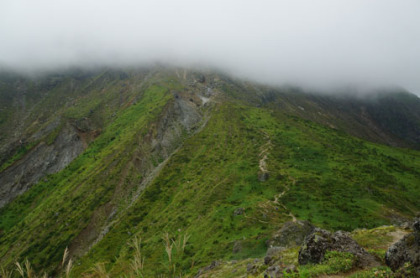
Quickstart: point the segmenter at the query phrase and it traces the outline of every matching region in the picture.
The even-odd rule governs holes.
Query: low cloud
[[[182,0],[111,1],[107,0],[42,0],[38,1],[4,0],[0,4],[0,65],[22,71],[55,70],[67,67],[105,65],[112,66],[141,65],[158,61],[183,66],[197,66],[216,67],[240,76],[271,84],[294,83],[312,86],[326,86],[351,83],[374,85],[400,85],[420,96],[420,1],[416,0],[319,0],[292,0],[288,1],[274,0],[253,1],[249,0],[212,1]]]

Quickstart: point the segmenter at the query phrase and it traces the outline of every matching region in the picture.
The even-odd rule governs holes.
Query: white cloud
[[[51,69],[75,65],[107,64],[112,65],[139,64],[157,60],[183,64],[202,64],[219,67],[259,81],[274,83],[293,82],[317,85],[345,82],[383,84],[398,84],[420,95],[420,0],[293,0],[285,1],[215,0],[211,1],[183,0],[112,1],[106,0],[43,0],[39,1],[3,0],[0,4],[0,64],[24,70]]]

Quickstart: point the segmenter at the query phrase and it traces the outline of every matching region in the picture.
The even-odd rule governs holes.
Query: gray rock
[[[320,263],[324,257],[326,251],[332,249],[332,235],[330,232],[317,228],[316,228],[313,233],[306,237],[302,247],[300,249],[298,258],[299,264],[304,265],[310,263]]]
[[[413,224],[413,232],[405,236],[399,241],[392,245],[387,251],[385,257],[385,261],[388,266],[394,271],[395,271],[402,267],[407,262],[411,263],[417,273],[416,273],[420,278],[420,218],[416,218]]]
[[[66,124],[62,129],[55,140],[49,145],[42,142],[37,145],[22,158],[11,166],[0,173],[0,208],[8,203],[21,194],[25,192],[34,184],[43,179],[46,175],[58,172],[63,169],[79,155],[84,151],[85,147],[83,141],[79,136],[76,128],[70,124]]]
[[[266,243],[268,247],[293,247],[300,246],[304,241],[305,237],[312,233],[315,228],[310,222],[306,221],[298,221],[294,222],[286,222],[279,231],[276,232]]]
[[[306,237],[304,242],[299,251],[299,256],[298,258],[299,264],[304,265],[310,263],[321,263],[327,251],[332,251],[347,252],[353,254],[356,258],[356,262],[358,267],[379,266],[379,263],[375,257],[367,252],[361,247],[359,246],[357,242],[352,239],[347,232],[338,231],[333,234],[325,230],[316,228],[313,233]]]

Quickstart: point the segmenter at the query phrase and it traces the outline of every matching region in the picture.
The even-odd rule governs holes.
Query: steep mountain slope
[[[357,91],[349,89],[339,91],[335,94],[324,94],[317,92],[308,93],[296,87],[271,88],[227,79],[226,88],[235,98],[244,100],[251,104],[270,108],[275,110],[280,109],[285,113],[293,115],[337,129],[366,140],[399,147],[420,148],[419,130],[420,120],[419,116],[420,106],[418,97],[401,89],[385,89],[362,94]]]
[[[68,245],[70,257],[76,260],[72,276],[77,277],[99,262],[108,262],[107,269],[117,276],[128,271],[133,249],[128,244],[136,237],[141,237],[147,276],[176,273],[192,273],[216,259],[238,259],[261,256],[266,252],[265,241],[285,222],[296,218],[307,219],[324,228],[351,230],[358,227],[371,227],[403,220],[419,211],[420,160],[418,151],[382,145],[377,142],[408,146],[419,146],[419,99],[410,95],[379,96],[374,100],[346,99],[263,87],[232,79],[217,74],[157,69],[151,70],[108,71],[62,76],[52,89],[45,85],[49,78],[37,82],[31,96],[35,100],[23,108],[17,104],[21,96],[8,90],[31,80],[5,82],[8,113],[4,113],[1,129],[6,130],[19,121],[20,132],[6,132],[2,139],[2,167],[0,178],[5,204],[14,198],[6,194],[16,187],[25,189],[16,192],[23,193],[0,210],[0,263],[7,267],[27,257],[37,269],[44,269],[56,276],[61,270],[60,262],[64,250]],[[56,168],[37,167],[33,161],[42,153],[58,152],[56,158],[46,157],[53,166],[69,145],[80,147]],[[163,238],[189,242],[182,248],[173,251],[173,259],[166,258]],[[19,170],[33,179],[12,180]],[[402,99],[389,112],[390,99]],[[17,115],[25,115],[25,120],[16,120]],[[72,138],[77,144],[63,143]],[[25,139],[23,146],[19,146],[20,137]],[[58,120],[54,128],[45,128]],[[397,124],[407,119],[407,125]]]
[[[100,132],[105,123],[111,121],[111,115],[123,107],[134,95],[126,92],[115,93],[116,87],[109,81],[110,75],[105,73],[98,75],[76,73],[65,75],[53,75],[40,80],[33,80],[16,76],[3,76],[1,94],[6,101],[2,105],[2,120],[0,125],[1,137],[0,157],[1,169],[0,181],[2,185],[0,207],[25,191],[44,176],[58,171],[62,169],[83,151],[86,147]],[[104,86],[108,86],[106,92],[101,91]]]

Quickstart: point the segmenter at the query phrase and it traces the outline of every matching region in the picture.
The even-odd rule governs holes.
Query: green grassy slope
[[[109,261],[115,274],[120,274],[127,269],[130,256],[126,245],[135,234],[142,238],[148,276],[166,273],[162,234],[167,231],[175,238],[179,235],[191,235],[185,254],[179,259],[177,269],[187,272],[194,270],[217,259],[237,259],[262,256],[266,252],[265,241],[280,224],[291,219],[288,215],[290,211],[297,217],[310,220],[325,228],[350,230],[357,227],[373,227],[390,222],[391,208],[409,216],[418,209],[419,152],[395,149],[362,141],[313,123],[265,110],[232,103],[226,103],[217,107],[205,129],[185,142],[184,147],[176,153],[154,182],[144,193],[135,205],[120,220],[99,244],[80,260],[81,266],[76,267],[75,273],[81,273],[98,261]],[[258,181],[260,153],[268,147],[268,157],[267,161],[270,177],[265,181]],[[286,190],[285,194],[280,200],[280,205],[274,202],[275,196]],[[233,211],[244,207],[245,213],[235,216]],[[238,241],[241,247],[237,254],[232,251]]]
[[[137,184],[142,179],[138,169],[132,163],[133,157],[141,155],[142,150],[137,148],[143,137],[151,131],[151,123],[161,114],[164,107],[172,97],[166,88],[151,86],[138,103],[125,110],[112,124],[108,126],[96,141],[90,145],[86,152],[78,158],[65,169],[59,173],[49,177],[35,186],[25,194],[19,197],[8,206],[1,210],[0,226],[2,230],[2,236],[0,240],[0,252],[2,259],[2,264],[7,265],[12,263],[18,258],[31,258],[35,266],[45,268],[51,267],[60,260],[64,249],[80,232],[88,227],[94,229],[104,221],[103,217],[110,210],[121,205],[125,190],[132,190],[133,184]],[[84,240],[89,241],[89,235]]]
[[[122,73],[108,70],[98,71],[80,72],[76,71],[63,74],[50,75],[37,79],[33,79],[16,76],[9,77],[0,74],[0,161],[2,170],[11,165],[22,152],[22,141],[26,149],[25,153],[41,141],[51,144],[65,123],[69,123],[81,132],[99,131],[113,121],[116,114],[131,105],[140,94],[147,82],[143,82],[147,72],[138,71],[134,72],[127,72],[131,75],[126,78],[121,78]],[[51,125],[54,130],[50,130]]]
[[[240,99],[251,105],[269,107],[275,110],[282,110],[287,114],[292,115],[344,131],[349,134],[370,141],[400,147],[420,149],[420,113],[420,98],[399,88],[388,88],[377,91],[373,91],[368,94],[355,91],[349,89],[333,94],[328,94],[317,92],[308,92],[296,87],[286,87],[274,88],[226,78],[223,84],[223,89],[236,99]]]
[[[77,277],[90,270],[97,262],[105,262],[108,270],[115,275],[127,273],[134,250],[127,245],[137,236],[142,238],[146,277],[174,273],[165,254],[163,235],[168,232],[173,239],[187,235],[189,239],[184,251],[175,252],[173,262],[176,266],[176,273],[191,273],[217,259],[242,259],[262,256],[266,250],[265,241],[285,222],[295,217],[309,220],[323,228],[351,230],[358,227],[375,227],[405,216],[411,216],[419,210],[420,153],[414,150],[394,148],[365,141],[312,121],[302,119],[274,106],[255,107],[249,104],[250,97],[243,101],[233,97],[240,92],[238,88],[218,86],[218,95],[211,104],[209,120],[203,129],[185,140],[182,145],[168,160],[158,175],[133,204],[129,206],[133,192],[143,179],[144,168],[151,169],[163,161],[161,157],[150,157],[150,142],[156,135],[156,123],[174,100],[171,90],[194,91],[198,87],[187,86],[173,76],[151,80],[139,95],[129,95],[120,109],[108,109],[107,103],[120,104],[115,95],[121,87],[121,81],[113,83],[113,77],[102,76],[72,108],[63,110],[63,116],[76,122],[94,110],[103,133],[91,143],[86,151],[61,172],[47,177],[0,211],[0,264],[7,267],[27,257],[36,268],[58,274],[63,250],[69,245],[70,255],[76,258],[72,275]],[[109,230],[101,240],[89,250],[96,237],[111,222]],[[149,163],[143,165],[136,162],[145,158]],[[260,168],[266,168],[269,177],[262,178],[264,171]]]

